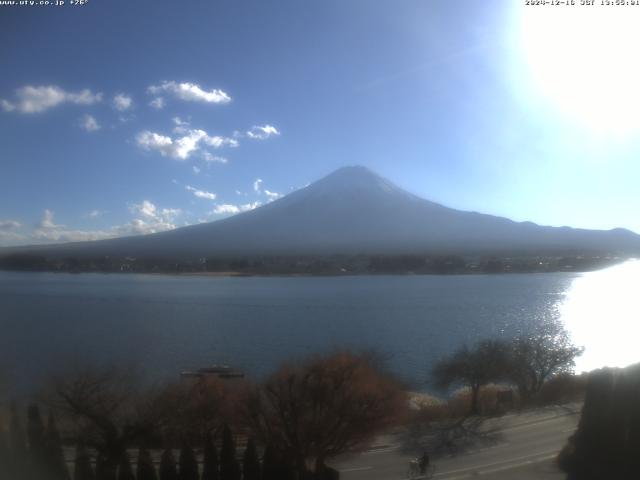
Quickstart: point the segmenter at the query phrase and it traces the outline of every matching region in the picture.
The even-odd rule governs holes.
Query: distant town
[[[14,253],[0,257],[0,269],[22,271],[132,273],[191,274],[240,276],[249,275],[357,275],[384,274],[476,274],[566,272],[583,272],[597,270],[623,261],[628,258],[614,255],[583,255],[549,256],[542,255],[500,256],[420,255],[403,254],[399,255],[335,255],[218,257],[191,259],[181,259],[121,257],[80,258],[76,257],[55,258],[25,253]]]

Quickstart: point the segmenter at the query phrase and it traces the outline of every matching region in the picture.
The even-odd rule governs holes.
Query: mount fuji
[[[626,229],[594,230],[542,226],[529,222],[517,222],[501,217],[449,208],[413,195],[364,167],[352,166],[342,168],[308,186],[263,206],[225,219],[148,235],[79,243],[11,248],[10,252],[25,251],[52,256],[106,256],[164,258],[191,258],[238,255],[283,255],[444,253],[467,254],[520,254],[587,253],[640,254],[640,236]]]

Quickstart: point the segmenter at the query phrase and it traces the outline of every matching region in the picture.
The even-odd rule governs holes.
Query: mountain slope
[[[221,255],[370,253],[461,253],[506,252],[521,253],[582,252],[639,253],[640,249],[640,236],[623,229],[604,231],[539,226],[530,222],[519,223],[500,217],[456,210],[425,200],[405,191],[363,167],[345,167],[306,187],[260,208],[215,222],[190,226],[152,235],[34,248],[50,255],[162,257],[182,258]]]

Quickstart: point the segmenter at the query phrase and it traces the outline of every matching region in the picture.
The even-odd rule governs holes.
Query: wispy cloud
[[[65,103],[69,103],[79,105],[91,105],[101,101],[103,93],[95,93],[88,89],[86,89],[76,92],[68,92],[57,86],[28,86],[19,87],[15,93],[15,99],[11,101],[4,99],[0,100],[0,105],[6,112],[16,111],[20,113],[27,114],[40,113],[57,106]]]
[[[189,121],[184,120],[179,117],[174,117],[172,120],[175,126],[173,130],[174,133],[176,133],[180,134],[185,133],[190,125]]]
[[[255,193],[265,195],[270,202],[284,196],[280,193],[276,192],[265,189],[262,188],[263,181],[260,177],[254,181],[253,185],[253,189]]]
[[[155,97],[149,104],[150,106],[158,110],[159,110],[163,109],[165,105],[165,101],[163,97]]]
[[[22,223],[11,219],[6,220],[0,220],[0,245],[10,245],[20,243],[24,243],[27,237],[22,233],[19,230],[23,227]]]
[[[193,195],[199,198],[211,200],[215,200],[218,196],[214,193],[198,189],[189,185],[185,185],[185,189],[193,193]]]
[[[54,212],[48,209],[43,211],[43,216],[39,224],[39,228],[48,229],[52,229],[61,228],[64,226],[55,224],[54,219]]]
[[[117,93],[113,98],[113,106],[117,111],[123,112],[129,110],[132,106],[133,100],[132,102],[132,97],[123,93]]]
[[[88,114],[84,114],[81,118],[79,123],[81,128],[88,132],[93,132],[98,130],[102,127],[98,123],[96,119],[92,116]]]
[[[232,138],[221,136],[213,136],[205,135],[203,138],[204,143],[209,146],[215,148],[221,148],[226,146],[235,148],[239,145],[238,141]]]
[[[101,217],[105,212],[102,211],[97,209],[93,209],[95,210],[91,210],[87,215],[89,218],[94,219]]]
[[[22,226],[20,222],[10,219],[5,220],[0,220],[0,245],[7,245],[15,243],[24,242],[25,238],[25,235],[18,231]]]
[[[228,159],[224,157],[214,155],[209,152],[203,150],[202,154],[202,158],[208,163],[215,163],[226,164],[228,163]]]
[[[225,104],[231,102],[231,97],[225,92],[219,89],[206,90],[194,83],[186,82],[179,83],[174,81],[165,81],[160,84],[149,86],[147,90],[149,94],[155,95],[170,94],[181,100],[186,101],[219,104]]]
[[[7,231],[17,229],[21,227],[22,225],[21,223],[15,220],[7,219],[9,220],[0,220],[0,231]]]
[[[10,231],[6,231],[0,230],[0,245],[7,246],[20,244],[24,244],[28,241],[28,237],[18,232]]]
[[[136,140],[139,147],[145,150],[159,152],[162,156],[166,156],[180,160],[186,160],[204,144],[212,148],[233,147],[239,146],[237,140],[231,138],[219,136],[211,136],[203,130],[197,129],[191,129],[184,132],[183,136],[174,138],[146,130],[137,135]]]
[[[271,137],[280,135],[280,131],[275,127],[267,124],[262,126],[254,126],[245,134],[250,138],[256,140],[265,140]]]

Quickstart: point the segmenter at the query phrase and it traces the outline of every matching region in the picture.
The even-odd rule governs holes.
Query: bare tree
[[[96,449],[103,462],[102,467],[114,478],[117,467],[130,444],[150,434],[158,428],[163,420],[153,400],[153,395],[141,391],[140,384],[136,376],[126,370],[114,368],[89,367],[65,376],[55,378],[48,398],[51,406],[65,416],[74,425],[78,442]]]
[[[451,356],[444,358],[437,362],[432,371],[435,384],[444,389],[456,384],[469,387],[472,395],[471,399],[470,414],[478,414],[478,400],[481,387],[493,381],[497,381],[506,376],[506,366],[509,360],[508,354],[509,348],[504,342],[495,340],[485,340],[470,348],[466,345],[454,352]]]
[[[388,426],[405,410],[407,403],[405,394],[396,381],[374,369],[368,356],[345,353],[339,353],[316,358],[301,364],[286,366],[279,370],[260,387],[250,392],[246,404],[246,418],[250,428],[260,441],[280,450],[280,454],[292,460],[299,477],[307,471],[318,471],[325,468],[325,461],[334,456],[359,447],[372,439],[377,432]]]
[[[521,399],[525,401],[529,400],[539,392],[546,380],[555,375],[572,372],[576,357],[582,354],[584,349],[573,344],[567,331],[557,319],[545,323],[530,334],[518,337],[513,342],[510,354],[508,376],[511,381],[517,386]]]
[[[205,436],[219,430],[225,422],[232,422],[236,411],[237,399],[240,395],[240,389],[228,387],[224,380],[216,378],[202,378],[194,381],[191,380],[168,384],[158,391],[155,404],[161,411],[161,415],[165,420],[163,427],[165,440],[181,445],[185,443],[194,444],[202,441]]]

